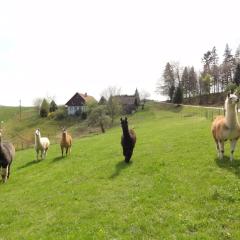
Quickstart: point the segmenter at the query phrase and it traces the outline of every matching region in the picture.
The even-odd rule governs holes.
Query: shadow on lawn
[[[62,157],[63,156],[57,156],[59,157],[55,157],[51,163],[53,163],[57,162],[61,160],[63,160],[67,157],[66,156]]]
[[[34,160],[30,162],[28,162],[25,164],[19,167],[18,169],[20,169],[28,167],[32,165],[40,163],[42,160]]]
[[[232,163],[231,164],[229,157],[223,156],[225,157],[221,160],[218,159],[220,158],[215,158],[215,161],[217,165],[221,168],[224,168],[233,173],[239,178],[240,178],[240,159],[235,160],[234,159]]]
[[[129,163],[126,163],[125,161],[121,161],[117,163],[115,167],[115,171],[110,177],[110,179],[112,179],[118,176],[121,172],[123,170],[126,168],[130,167],[132,164],[131,160]]]

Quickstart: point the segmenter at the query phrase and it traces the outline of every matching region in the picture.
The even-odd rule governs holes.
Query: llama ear
[[[122,123],[123,120],[121,116],[120,120]]]
[[[228,99],[230,97],[230,93],[228,93],[227,97],[228,95]]]
[[[125,117],[125,121],[127,121],[127,117]]]

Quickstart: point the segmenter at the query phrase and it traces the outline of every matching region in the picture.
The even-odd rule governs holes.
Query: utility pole
[[[22,113],[21,104],[21,98],[20,101],[19,110],[20,118],[20,122],[21,120],[21,111]]]

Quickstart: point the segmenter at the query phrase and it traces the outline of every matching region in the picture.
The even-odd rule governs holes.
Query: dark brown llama
[[[128,122],[126,116],[124,120],[122,118],[120,119],[122,128],[123,134],[121,138],[121,143],[123,150],[123,154],[125,157],[125,162],[128,163],[130,161],[136,141],[136,135],[133,129],[128,130]]]
[[[2,142],[2,133],[0,130],[0,171],[1,169],[2,182],[5,183],[9,177],[10,175],[10,168],[13,158],[15,154],[15,150],[14,146],[10,143],[6,142]]]

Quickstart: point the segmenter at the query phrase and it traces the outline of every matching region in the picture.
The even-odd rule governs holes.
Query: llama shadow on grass
[[[221,161],[219,158],[215,158],[215,161],[217,165],[221,168],[224,168],[233,173],[239,178],[240,178],[240,159],[235,160],[234,159],[232,163],[229,158],[229,157],[224,156],[224,157]]]
[[[59,157],[55,157],[52,161],[51,163],[55,163],[65,159],[67,157],[65,156],[61,157],[63,156],[57,156]]]
[[[117,177],[121,172],[123,170],[131,166],[132,164],[131,160],[129,163],[124,162],[126,161],[121,161],[119,162],[115,165],[115,171],[110,177],[110,179],[113,179]]]
[[[25,164],[19,167],[18,169],[20,169],[32,166],[32,165],[37,164],[41,162],[41,160],[34,160],[30,162],[28,162]]]

